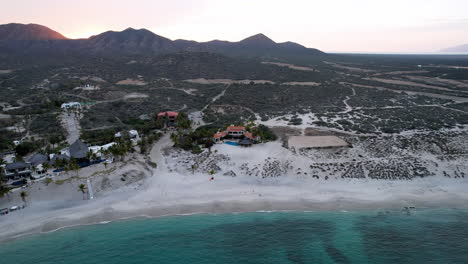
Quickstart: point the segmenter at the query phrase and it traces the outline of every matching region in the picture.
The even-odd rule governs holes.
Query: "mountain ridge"
[[[0,41],[11,40],[52,40],[67,39],[66,37],[56,31],[44,26],[37,24],[28,24],[12,23],[0,25]]]
[[[25,54],[52,54],[59,53],[63,54],[122,55],[155,55],[178,52],[210,52],[237,57],[254,57],[271,58],[302,57],[324,55],[319,49],[307,48],[297,43],[291,42],[277,43],[262,33],[256,34],[236,42],[217,40],[202,42],[180,39],[174,40],[158,35],[147,29],[135,29],[130,27],[121,31],[108,31],[83,39],[68,39],[59,33],[44,26],[34,24],[34,26],[19,24],[0,25],[6,33],[2,35],[0,30],[0,53]],[[33,34],[34,28],[41,32],[49,32],[49,34]],[[23,37],[30,35],[34,37]]]

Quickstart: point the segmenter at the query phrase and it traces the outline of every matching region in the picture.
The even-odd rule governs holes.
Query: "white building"
[[[113,142],[100,146],[91,146],[89,147],[89,151],[94,154],[96,154],[97,157],[102,157],[102,151],[104,151],[108,149],[117,143]]]
[[[63,103],[61,106],[62,109],[69,109],[73,108],[77,109],[81,108],[81,104],[78,102],[70,102],[66,103]]]

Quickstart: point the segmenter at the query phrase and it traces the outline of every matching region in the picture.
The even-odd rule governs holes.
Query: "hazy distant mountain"
[[[307,48],[299,44],[291,42],[277,43],[261,33],[237,42],[215,40],[207,42],[200,42],[185,40],[172,40],[155,34],[149,30],[129,28],[121,32],[109,31],[93,36],[88,39],[80,39],[76,40],[68,39],[56,32],[46,27],[38,25],[6,24],[8,25],[0,25],[0,53],[3,57],[21,55],[73,56],[74,55],[82,56],[87,54],[109,56],[141,55],[148,56],[180,52],[203,52],[218,53],[229,56],[238,57],[282,59],[293,58],[310,58],[324,53],[316,49]]]
[[[468,52],[468,44],[464,44],[466,45],[462,45],[449,48],[442,50],[442,52]]]
[[[276,43],[272,40],[263,34],[260,33],[242,40],[238,43],[247,46],[274,46]]]
[[[256,35],[252,36],[238,42],[233,42],[217,40],[206,42],[201,42],[201,43],[193,41],[179,40],[174,41],[175,45],[185,51],[208,52],[220,53],[229,56],[252,57],[283,58],[315,56],[326,54],[321,51],[316,49],[307,48],[299,44],[293,42],[277,43],[261,33]]]
[[[25,24],[9,23],[11,24],[0,25],[0,40],[50,40],[67,39],[63,35],[44,26],[35,24]]]
[[[135,30],[137,29],[129,28],[120,32],[110,31],[94,36],[90,37],[86,43],[87,47],[94,53],[111,53],[115,52],[134,53],[145,53],[158,54],[162,53],[175,52],[179,50],[170,39],[165,38],[145,29]]]

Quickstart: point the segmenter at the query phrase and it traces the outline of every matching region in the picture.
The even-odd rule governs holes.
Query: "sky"
[[[312,48],[317,48],[327,52],[358,52],[425,53],[468,43],[468,0],[286,0],[123,0],[0,0],[0,24],[13,23],[34,23],[44,25],[70,38],[84,38],[110,30],[119,31],[129,28],[144,28],[171,39],[187,39],[199,41],[207,41],[215,39],[237,41],[258,33],[263,33],[277,42],[293,41]]]

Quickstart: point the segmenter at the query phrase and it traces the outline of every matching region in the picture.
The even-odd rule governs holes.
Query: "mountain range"
[[[180,52],[205,52],[218,53],[229,56],[244,57],[295,58],[313,57],[326,54],[317,49],[308,48],[293,42],[277,43],[261,33],[237,42],[215,40],[207,42],[199,42],[179,39],[174,41],[144,29],[137,29],[129,28],[119,32],[109,31],[84,39],[68,39],[61,34],[45,26],[34,24],[13,24],[0,25],[0,56],[21,55],[100,55],[105,56],[128,55],[138,55],[149,56]]]

